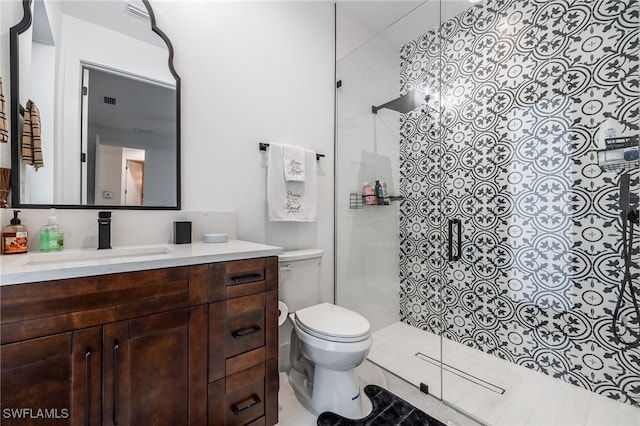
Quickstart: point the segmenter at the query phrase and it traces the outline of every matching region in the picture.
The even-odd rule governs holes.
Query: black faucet
[[[98,249],[111,249],[111,212],[101,211],[98,218]]]

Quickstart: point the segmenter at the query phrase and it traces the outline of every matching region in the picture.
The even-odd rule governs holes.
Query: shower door
[[[366,43],[339,60],[337,64],[336,119],[336,303],[364,315],[371,324],[373,343],[368,360],[437,398],[441,397],[441,331],[443,327],[440,298],[444,263],[441,252],[446,232],[441,211],[440,123],[439,104],[440,61],[436,59],[422,66],[415,55],[424,48],[435,54],[440,50],[437,40],[419,39],[427,29],[440,27],[440,0],[426,2]],[[376,181],[386,184],[388,196],[381,204],[368,204],[362,193],[365,182],[374,187]],[[414,93],[418,102],[414,104],[404,95]],[[407,73],[417,77],[413,82]]]
[[[438,58],[441,66],[440,102],[442,195],[441,206],[446,263],[441,298],[444,328],[442,344],[443,399],[484,422],[510,424],[556,424],[592,422],[598,411],[609,414],[604,423],[612,424],[638,418],[640,399],[640,297],[638,237],[629,235],[638,207],[638,132],[640,121],[638,38],[639,34],[638,2],[601,0],[497,1],[485,0],[444,21],[440,27],[428,34],[443,47],[437,55],[424,48],[415,55],[423,65]],[[409,71],[403,78],[409,83],[415,79]]]
[[[428,1],[375,38],[338,61],[336,175],[336,302],[364,315],[371,322],[375,341],[368,358],[377,365],[482,421],[490,424],[572,423],[634,424],[640,411],[640,312],[638,228],[640,92],[640,2],[630,0],[487,0],[479,1]],[[390,195],[399,196],[388,205],[366,205],[361,197],[363,182],[373,183],[386,182]],[[376,109],[416,88],[430,96],[425,104],[412,110]]]

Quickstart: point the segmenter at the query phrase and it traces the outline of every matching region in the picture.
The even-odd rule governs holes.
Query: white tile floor
[[[316,416],[306,410],[298,401],[288,381],[286,373],[281,372],[279,379],[280,386],[278,394],[279,413],[278,414],[279,419],[278,426],[316,426]]]
[[[488,389],[488,384],[475,383],[445,370],[441,376],[440,367],[415,356],[417,352],[439,360],[441,355],[440,340],[437,336],[399,322],[374,333],[373,344],[368,357],[370,361],[399,376],[416,386],[422,382],[428,384],[430,392],[439,398],[441,379],[443,384],[444,399],[462,411],[484,423],[498,426],[525,425],[532,426],[547,425],[640,426],[640,408],[621,403],[578,387],[454,342],[444,339],[442,350],[444,363],[505,390],[502,394]]]
[[[478,426],[481,425],[449,407],[436,398],[422,393],[412,385],[370,362],[366,360],[356,371],[362,388],[367,384],[376,384],[383,387],[434,417],[450,426]],[[279,406],[279,426],[315,426],[317,422],[317,417],[305,409],[298,401],[289,384],[286,373],[280,372]],[[365,397],[365,411],[370,413],[371,407],[370,402]]]

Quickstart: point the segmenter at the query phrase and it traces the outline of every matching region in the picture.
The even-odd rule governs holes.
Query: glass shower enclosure
[[[640,417],[640,255],[638,229],[640,89],[639,3],[632,0],[485,0],[481,2],[430,0],[338,62],[336,158],[336,302],[367,317],[375,337],[369,360],[418,387],[482,421],[495,424],[558,423],[564,418],[578,424],[592,421],[596,410],[618,413],[609,425]],[[386,186],[386,193],[372,204],[363,187]]]

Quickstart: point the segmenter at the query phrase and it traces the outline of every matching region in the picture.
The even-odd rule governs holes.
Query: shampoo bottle
[[[376,179],[375,186],[375,191],[377,198],[377,204],[380,205],[384,205],[384,196],[382,187],[379,181],[377,180]]]
[[[390,205],[390,198],[388,192],[387,184],[384,182],[382,182],[382,183],[383,203],[385,205]]]
[[[368,182],[364,182],[363,189],[363,193],[366,205],[373,205],[377,204],[377,201],[374,189],[372,188]]]
[[[58,224],[55,214],[48,217],[48,223],[41,228],[39,241],[40,245],[40,252],[48,252],[61,251],[64,247],[64,233],[62,228]]]
[[[2,254],[11,254],[26,253],[28,250],[28,232],[26,227],[20,223],[22,222],[18,217],[19,210],[14,210],[14,216],[9,225],[4,228],[2,234],[1,248]]]

